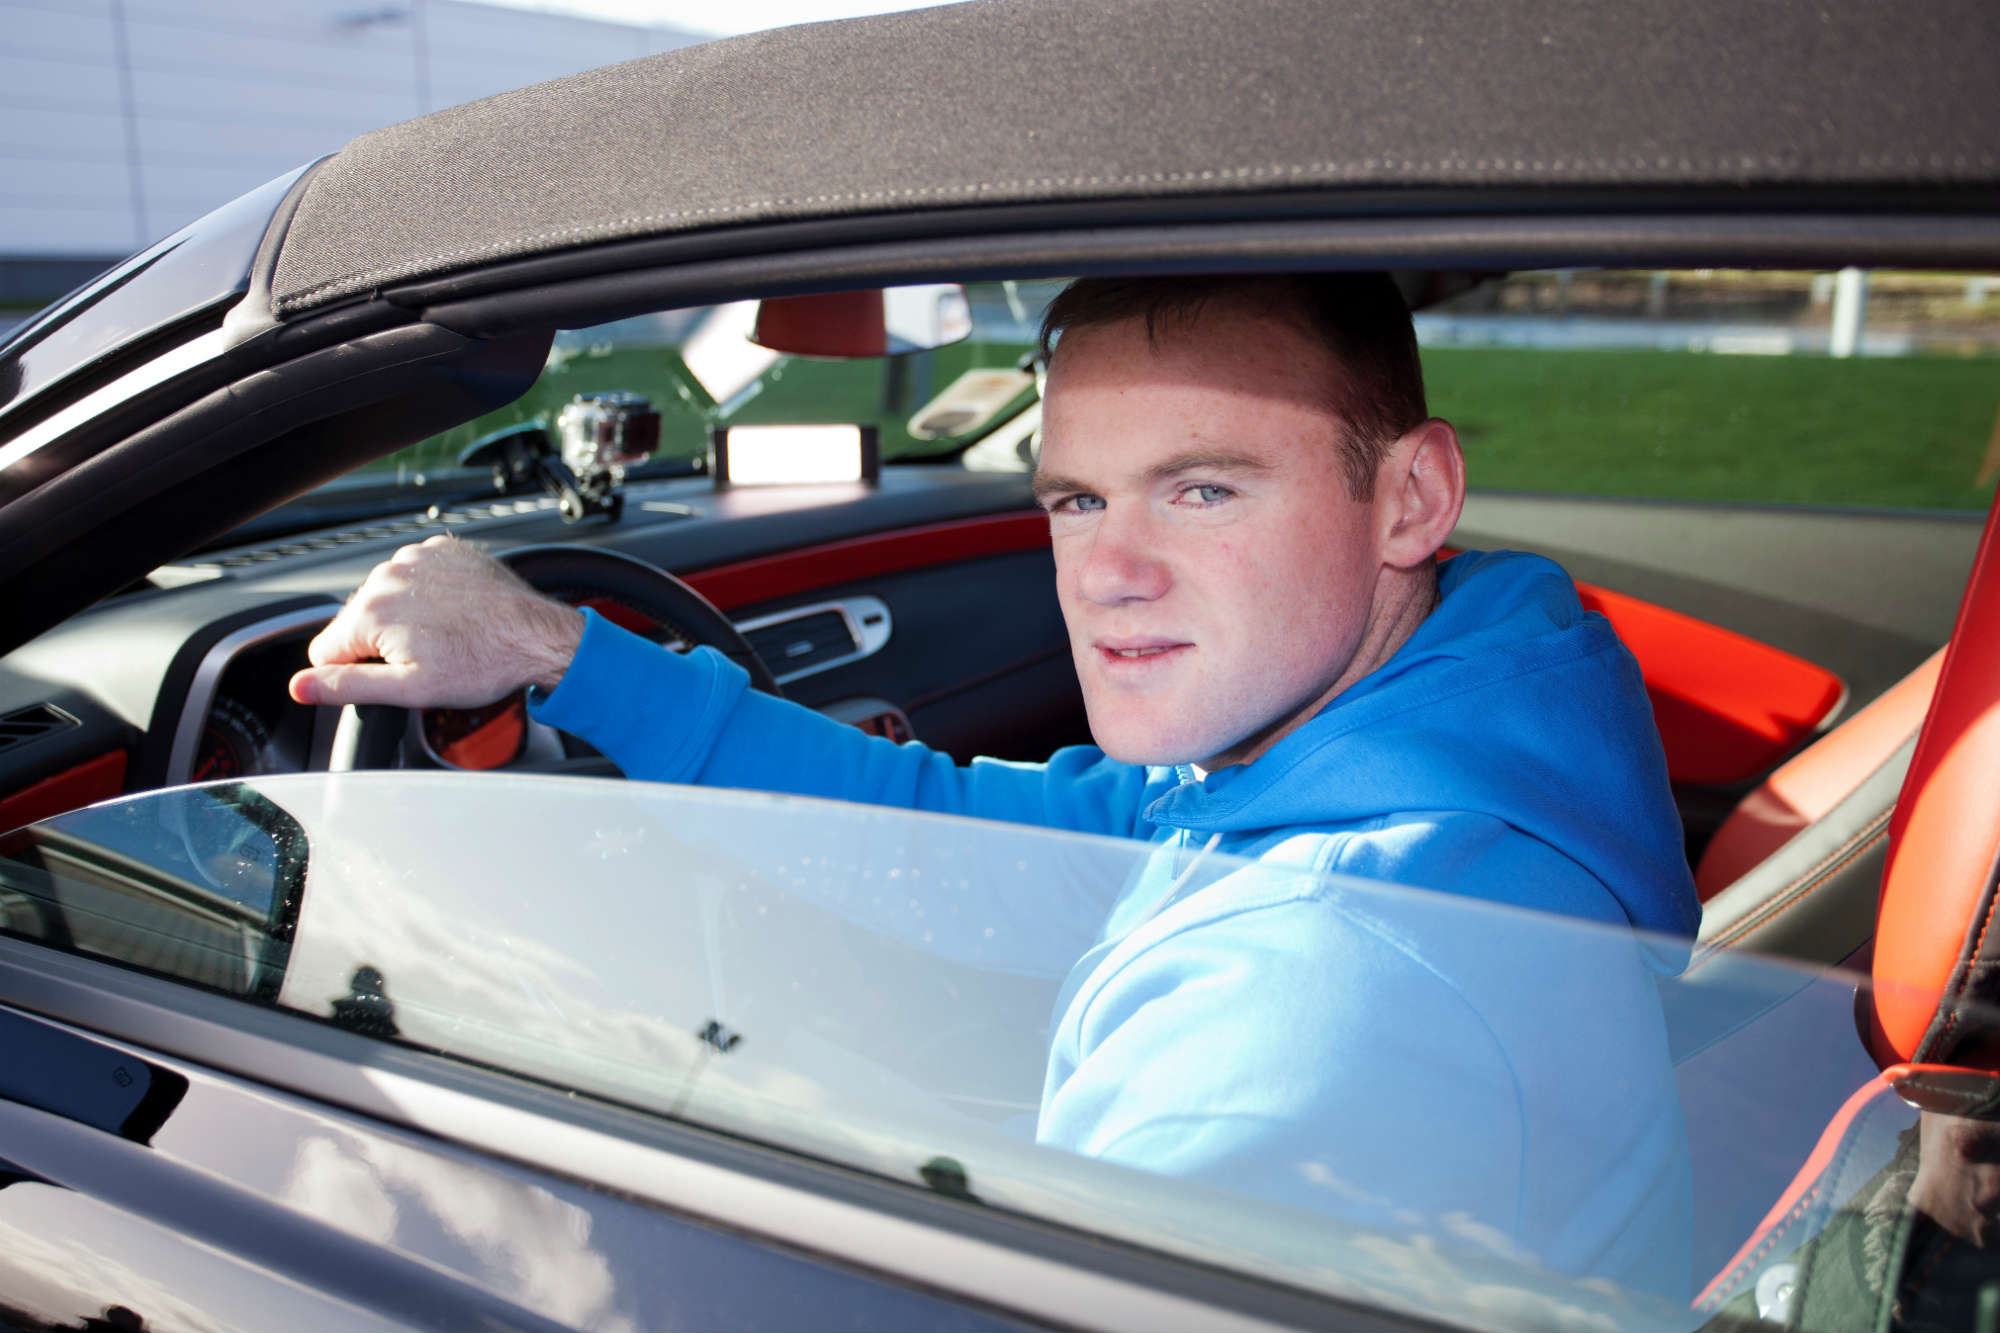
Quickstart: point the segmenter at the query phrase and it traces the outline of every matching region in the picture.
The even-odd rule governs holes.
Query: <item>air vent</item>
[[[836,611],[824,611],[783,621],[750,631],[745,635],[758,655],[780,679],[856,654],[859,648],[845,616]]]
[[[888,606],[874,596],[859,595],[794,607],[774,614],[739,621],[736,625],[779,683],[860,660],[884,648],[891,636],[891,615]]]
[[[27,743],[45,735],[79,725],[78,720],[52,705],[40,704],[16,710],[0,716],[0,751],[8,750]]]

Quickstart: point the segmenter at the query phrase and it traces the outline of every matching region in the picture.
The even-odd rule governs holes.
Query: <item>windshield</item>
[[[1843,330],[1835,274],[1795,272],[1551,270],[1405,287],[1417,299],[1416,325],[1432,409],[1456,421],[1467,445],[1469,483],[1478,490],[1712,500],[1984,510],[1993,478],[1991,360],[2000,343],[2000,280],[1989,274],[1868,273],[1845,354],[1836,348]],[[632,478],[679,476],[706,466],[715,429],[775,425],[836,425],[872,428],[884,461],[954,458],[973,471],[1027,471],[1041,420],[1032,363],[1042,316],[1063,282],[1039,279],[966,284],[943,345],[885,356],[813,357],[775,353],[752,342],[757,301],[662,311],[556,333],[541,377],[518,401],[387,455],[300,500],[275,528],[298,528],[492,495],[491,459],[472,452],[510,431],[542,430],[558,445],[566,410],[615,397],[618,412],[658,413],[658,444],[648,461],[623,469]],[[1641,447],[1605,449],[1606,439]]]
[[[262,779],[159,792],[66,815],[15,837],[0,867],[0,920],[9,932],[827,1161],[961,1200],[1456,1324],[1519,1329],[1693,1327],[1718,1314],[1769,1317],[1855,1245],[1876,1247],[1875,1278],[1939,1230],[1987,1244],[1988,1122],[1919,1111],[1887,1090],[1855,1032],[1855,979],[1719,953],[1473,901],[1196,852],[842,803],[595,779],[383,773]],[[1147,969],[1226,917],[1259,964],[1186,1004]],[[1329,907],[1310,973],[1288,972],[1289,940],[1256,937],[1261,912],[1306,897]],[[1776,1232],[1767,1219],[1841,1115],[1858,1141]],[[1148,874],[1169,885],[1141,925],[1104,944],[1106,906]],[[1283,1053],[1247,1096],[1232,1051],[1276,1040]],[[1865,1273],[1817,1286],[1843,1328],[1868,1289]],[[1151,1056],[1095,1044],[1098,1030],[1156,1047]],[[1066,1004],[1087,976],[1101,997],[1081,1016]]]
[[[499,430],[532,423],[550,427],[578,394],[636,394],[660,414],[659,446],[649,467],[654,472],[681,473],[706,456],[714,427],[780,424],[835,424],[875,426],[884,460],[953,454],[1031,406],[1034,383],[1024,361],[1034,348],[1043,310],[1062,284],[1051,280],[967,284],[965,294],[970,333],[944,346],[887,356],[828,359],[774,353],[750,341],[758,308],[754,301],[667,311],[556,333],[542,376],[526,394],[508,406],[398,451],[354,473],[343,485],[431,486],[484,476],[484,468],[465,468],[460,461],[469,446]]]

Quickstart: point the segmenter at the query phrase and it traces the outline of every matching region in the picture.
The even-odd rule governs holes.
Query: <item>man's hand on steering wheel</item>
[[[353,597],[307,648],[311,667],[292,676],[289,688],[292,699],[308,705],[382,704],[410,708],[470,708],[486,705],[526,685],[554,689],[568,667],[583,633],[581,612],[537,591],[495,558],[446,534],[404,548],[372,571]]]

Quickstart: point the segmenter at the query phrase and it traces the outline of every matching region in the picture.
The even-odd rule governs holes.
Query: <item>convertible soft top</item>
[[[279,314],[294,315],[371,289],[506,258],[729,224],[875,214],[936,213],[974,203],[1091,202],[1165,196],[1216,198],[1297,190],[1355,192],[1513,187],[1566,200],[1598,187],[1880,190],[1892,186],[2000,189],[2000,10],[1989,0],[1684,0],[1482,0],[986,0],[976,3],[761,33],[665,53],[467,104],[358,138],[311,176],[277,258],[273,296]]]

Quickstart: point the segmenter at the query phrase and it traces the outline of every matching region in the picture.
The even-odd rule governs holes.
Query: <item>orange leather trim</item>
[[[1942,649],[1884,693],[1778,769],[1739,804],[1708,845],[1696,874],[1697,889],[1704,902],[1774,853],[1802,829],[1826,815],[1919,730],[1933,695],[1944,655]]]
[[[1693,784],[1736,783],[1769,769],[1811,735],[1838,702],[1844,687],[1839,678],[1811,663],[1709,623],[1611,590],[1578,584],[1584,605],[1605,615],[1641,664],[1673,780]],[[686,581],[724,610],[888,573],[1047,546],[1047,517],[1038,513],[1016,513],[954,521],[816,546],[685,574]]]
[[[123,749],[100,755],[0,798],[0,831],[10,830],[46,819],[97,801],[117,796],[122,792],[127,760]]]
[[[1039,512],[1008,514],[947,522],[814,546],[683,575],[685,581],[724,610],[870,577],[983,556],[1029,550],[1049,545],[1048,518]]]
[[[507,706],[442,749],[438,757],[460,768],[484,771],[498,768],[511,762],[521,753],[527,725],[526,705],[516,697]]]
[[[1852,1123],[1869,1102],[1882,1095],[1892,1095],[1889,1080],[1895,1069],[1868,1081],[1853,1093],[1835,1114],[1808,1157],[1787,1188],[1737,1252],[1697,1296],[1693,1307],[1704,1310],[1726,1284],[1739,1280],[1744,1268],[1754,1265],[1762,1257],[1760,1252],[1778,1238],[1778,1228],[1808,1202],[1823,1180]]]
[[[1975,953],[1990,922],[1974,917],[1994,875],[2000,844],[2000,661],[2000,500],[1996,500],[1981,538],[1930,711],[1898,801],[1879,908],[1873,970],[1872,1036],[1878,1060],[1908,1060],[1914,1055],[1937,1010],[1933,998],[1944,992],[1971,934]]]

